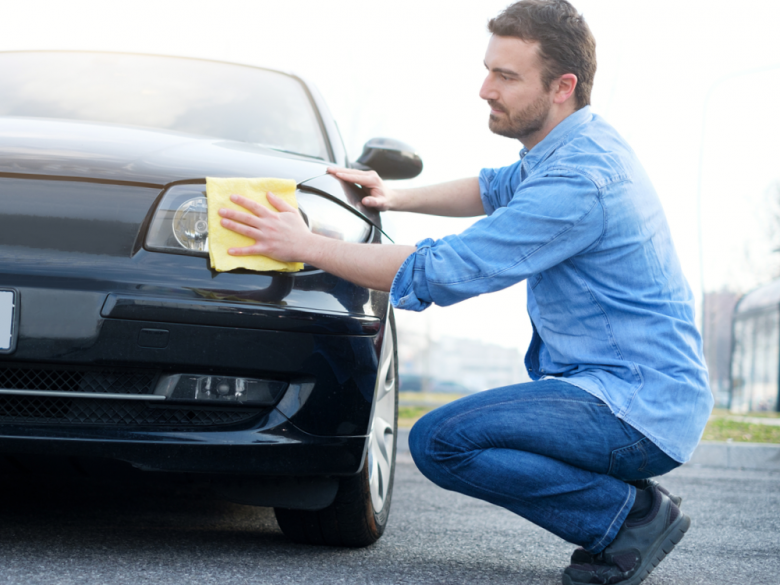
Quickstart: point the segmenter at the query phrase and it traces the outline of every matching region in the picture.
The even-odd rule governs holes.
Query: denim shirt
[[[585,106],[565,119],[531,150],[521,150],[521,160],[506,168],[481,170],[479,181],[486,216],[460,234],[421,241],[396,274],[390,293],[393,306],[420,312],[432,303],[445,306],[527,280],[527,309],[534,329],[525,364],[532,380],[555,376],[602,399],[614,413],[679,462],[687,462],[700,439],[713,403],[699,335],[694,323],[694,299],[675,252],[668,225],[655,190],[633,151],[611,126]]]

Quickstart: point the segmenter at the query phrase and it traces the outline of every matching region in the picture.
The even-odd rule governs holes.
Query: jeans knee
[[[418,460],[419,461],[423,458],[426,451],[427,451],[428,437],[427,429],[423,417],[415,423],[410,431],[408,440],[410,452],[414,461],[419,466]]]
[[[467,455],[466,450],[456,446],[457,438],[447,431],[451,421],[446,412],[434,412],[429,413],[416,422],[410,432],[409,439],[409,450],[416,465],[424,476],[441,487],[448,489],[455,489],[450,486],[453,469],[462,457]]]
[[[436,451],[434,437],[435,432],[439,425],[434,419],[433,413],[428,413],[416,422],[410,431],[409,440],[409,449],[413,459],[418,468],[426,477],[431,478],[431,473],[436,464]]]

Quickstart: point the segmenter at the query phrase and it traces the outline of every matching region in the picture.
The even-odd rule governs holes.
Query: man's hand
[[[479,182],[476,177],[458,180],[431,186],[402,189],[389,189],[375,171],[364,171],[330,166],[327,171],[341,180],[358,184],[369,190],[369,195],[361,199],[364,206],[381,211],[403,211],[453,217],[471,217],[484,215],[485,211],[481,199]]]
[[[362,199],[362,204],[367,207],[375,209],[379,211],[386,211],[395,209],[393,205],[397,196],[396,192],[385,185],[383,181],[375,171],[366,171],[337,167],[330,167],[326,170],[331,174],[344,181],[354,183],[360,185],[369,190],[369,195]]]
[[[231,201],[245,208],[247,212],[221,208],[218,213],[222,217],[221,224],[225,228],[255,240],[255,244],[247,247],[229,249],[228,253],[235,256],[262,255],[284,262],[306,262],[305,253],[313,247],[310,241],[313,235],[309,230],[299,212],[284,200],[269,192],[267,198],[269,203],[280,212],[276,213],[256,202],[240,195],[231,195]]]

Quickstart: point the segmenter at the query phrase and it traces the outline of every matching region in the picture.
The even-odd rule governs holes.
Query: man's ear
[[[578,80],[575,74],[571,73],[566,73],[556,80],[555,91],[553,101],[553,103],[562,104],[564,103],[573,96]]]

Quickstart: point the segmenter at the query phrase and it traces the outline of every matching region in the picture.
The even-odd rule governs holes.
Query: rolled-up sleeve
[[[597,188],[591,180],[575,172],[560,170],[554,174],[547,172],[545,176],[524,181],[507,204],[492,210],[489,216],[478,221],[462,233],[435,241],[428,239],[418,243],[416,252],[409,256],[397,273],[391,289],[391,301],[397,308],[421,311],[432,303],[445,306],[485,293],[503,289],[556,265],[590,247],[600,239],[604,229],[604,215]],[[501,191],[493,189],[493,194],[482,199],[500,204]]]
[[[496,200],[495,196],[495,192],[491,190],[491,186],[498,172],[498,169],[485,168],[481,170],[479,177],[480,195],[486,215],[491,215],[500,206]]]
[[[415,311],[422,311],[433,303],[428,292],[427,281],[425,277],[425,258],[430,248],[435,242],[429,238],[417,243],[417,250],[408,257],[397,272],[392,284],[390,294],[391,303],[397,308]]]
[[[497,209],[507,206],[513,198],[514,194],[520,183],[522,159],[514,164],[507,167],[499,168],[486,168],[481,170],[479,176],[480,195],[486,215],[492,215]]]

